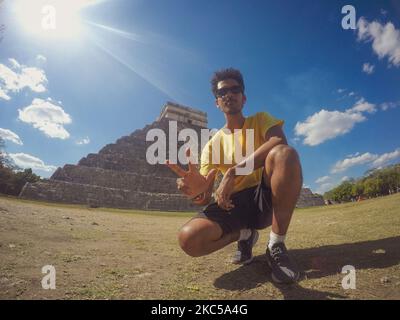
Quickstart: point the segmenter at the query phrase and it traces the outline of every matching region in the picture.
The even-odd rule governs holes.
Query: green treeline
[[[338,186],[324,194],[324,199],[339,202],[344,202],[387,195],[400,192],[400,164],[390,166],[380,169],[370,170],[361,178],[357,180],[353,179],[345,181]]]

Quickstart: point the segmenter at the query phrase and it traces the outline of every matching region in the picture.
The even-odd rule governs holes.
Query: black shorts
[[[273,212],[272,205],[272,198],[271,189],[265,185],[263,176],[259,185],[245,189],[233,194],[231,198],[234,205],[234,208],[228,211],[221,209],[216,202],[211,203],[200,212],[193,218],[205,218],[214,221],[219,224],[225,235],[245,228],[256,229],[264,229],[272,224],[272,216]]]

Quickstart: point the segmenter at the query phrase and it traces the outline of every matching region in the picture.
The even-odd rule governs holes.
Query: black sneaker
[[[253,229],[251,234],[250,237],[246,240],[242,240],[237,242],[238,244],[238,249],[231,261],[234,264],[249,264],[253,259],[252,249],[258,240],[259,236],[259,234],[257,230]]]
[[[267,257],[267,261],[272,271],[272,278],[274,282],[279,283],[285,283],[285,284],[297,282],[300,277],[300,273],[297,266],[288,254],[288,252],[284,243],[275,243],[270,251],[267,247],[266,253]]]

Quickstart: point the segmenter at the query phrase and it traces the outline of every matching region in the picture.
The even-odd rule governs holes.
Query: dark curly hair
[[[215,97],[216,97],[217,93],[217,86],[218,82],[228,79],[232,79],[237,81],[238,83],[242,88],[243,94],[245,88],[242,74],[239,70],[232,68],[228,68],[226,69],[222,69],[215,72],[211,80],[212,91]]]

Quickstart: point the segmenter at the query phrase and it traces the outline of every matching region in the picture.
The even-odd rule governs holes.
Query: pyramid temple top
[[[208,121],[207,120],[207,113],[197,110],[193,108],[174,103],[168,101],[164,106],[157,120],[158,121],[164,118],[166,118],[170,120],[174,120],[198,126],[203,128],[207,128]]]

